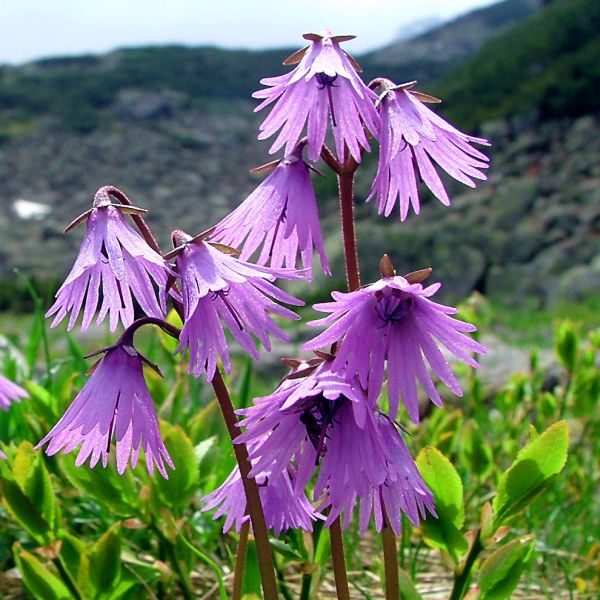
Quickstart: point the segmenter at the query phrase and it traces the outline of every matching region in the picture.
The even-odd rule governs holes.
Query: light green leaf
[[[497,526],[526,508],[541,492],[553,477],[560,473],[566,462],[568,449],[568,429],[565,421],[560,421],[551,426],[538,437],[525,446],[518,454],[516,459],[508,470],[501,476],[493,503],[494,511],[496,515],[495,524]]]
[[[421,523],[424,541],[429,545],[445,551],[453,558],[454,562],[458,565],[459,558],[468,548],[467,540],[460,530],[464,522],[464,506],[462,482],[455,468],[445,456],[434,447],[428,446],[419,453],[416,463],[423,478],[435,497],[435,506],[438,518],[430,516]]]
[[[532,536],[524,536],[502,546],[488,557],[482,564],[479,577],[479,582],[481,593],[480,600],[504,600],[510,598],[517,586],[523,572],[533,555],[534,545]]]
[[[32,554],[22,549],[17,544],[14,549],[15,561],[23,578],[23,582],[34,598],[38,598],[46,600],[71,600],[73,597],[66,586],[59,577],[50,571]]]

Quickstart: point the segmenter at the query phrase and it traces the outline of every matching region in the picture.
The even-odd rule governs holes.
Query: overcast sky
[[[237,48],[256,48],[298,46],[302,43],[300,34],[329,27],[337,34],[354,34],[358,36],[349,49],[356,53],[382,46],[394,40],[403,26],[430,17],[448,19],[493,2],[488,0],[227,0],[0,0],[0,63],[16,64],[43,57],[108,51],[118,47],[154,44],[177,43],[189,45],[214,45]]]

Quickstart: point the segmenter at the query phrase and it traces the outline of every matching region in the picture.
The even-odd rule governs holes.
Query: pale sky
[[[232,48],[259,48],[301,46],[301,33],[329,28],[336,34],[354,34],[358,37],[348,49],[355,53],[377,48],[393,41],[402,27],[415,21],[431,17],[452,18],[478,7],[491,4],[492,0],[212,0],[0,0],[0,63],[17,64],[43,57],[106,52],[119,47],[175,43],[190,45],[213,45]]]

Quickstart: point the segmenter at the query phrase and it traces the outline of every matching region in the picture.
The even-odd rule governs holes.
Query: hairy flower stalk
[[[486,175],[482,170],[489,166],[487,156],[472,146],[473,143],[490,146],[487,140],[462,133],[427,107],[424,103],[437,103],[438,99],[412,90],[416,81],[397,86],[387,79],[377,79],[370,85],[382,88],[378,103],[381,123],[378,139],[380,144],[377,174],[367,201],[377,198],[379,214],[390,215],[395,205],[399,204],[401,221],[406,220],[411,204],[416,215],[420,212],[418,185],[420,179],[443,204],[450,205],[450,200],[443,183],[436,171],[434,162],[453,178],[470,187],[475,187],[474,179],[486,180]]]
[[[115,330],[119,320],[127,327],[134,321],[134,298],[145,315],[161,318],[166,312],[166,286],[168,277],[171,273],[160,255],[148,245],[126,220],[124,213],[145,211],[126,205],[112,205],[107,195],[97,194],[92,209],[79,217],[68,226],[67,230],[86,220],[86,230],[75,264],[56,295],[56,301],[47,313],[47,317],[55,315],[51,327],[57,326],[70,312],[68,330],[72,329],[83,309],[81,329],[86,331],[97,312],[96,324],[101,323],[108,315],[111,332]]]
[[[358,163],[361,159],[361,151],[370,149],[365,131],[365,127],[375,136],[379,127],[379,117],[374,106],[376,95],[363,83],[358,74],[359,66],[339,45],[352,39],[356,36],[332,36],[330,32],[323,35],[309,33],[303,36],[311,44],[289,57],[283,64],[299,64],[290,72],[281,76],[261,79],[261,83],[268,88],[255,92],[252,96],[264,100],[254,111],[258,111],[271,104],[276,103],[260,127],[259,139],[265,139],[280,131],[269,151],[273,154],[285,145],[285,154],[291,154],[306,126],[309,159],[313,161],[318,160],[325,141],[329,115],[331,119],[337,155],[341,161],[345,161],[349,153]]]
[[[92,468],[101,460],[103,467],[107,466],[113,438],[116,444],[116,460],[117,470],[121,475],[129,464],[135,469],[141,450],[145,455],[148,472],[152,475],[156,466],[162,476],[168,480],[167,467],[176,468],[160,436],[155,409],[143,375],[143,364],[159,372],[157,367],[137,351],[133,346],[133,330],[140,326],[137,321],[123,335],[115,345],[100,351],[105,354],[92,368],[93,372],[89,380],[54,428],[37,444],[36,450],[48,444],[46,451],[47,455],[53,455],[62,450],[67,454],[80,446],[75,465],[80,466],[88,460]]]
[[[291,154],[275,164],[265,165],[274,169],[264,182],[259,185],[242,204],[216,225],[211,240],[241,249],[241,260],[247,260],[260,248],[257,264],[278,268],[282,267],[295,268],[300,259],[309,279],[312,275],[313,252],[318,253],[323,271],[327,276],[331,274],[324,246],[317,208],[317,201],[309,173],[310,166],[304,162],[302,155],[306,140],[301,140]]]

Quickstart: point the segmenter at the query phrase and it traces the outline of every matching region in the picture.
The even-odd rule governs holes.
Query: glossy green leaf
[[[12,469],[14,479],[33,505],[48,524],[50,528],[54,529],[57,509],[56,500],[49,475],[43,461],[42,454],[34,450],[32,444],[28,442],[22,442],[15,456]]]
[[[518,454],[512,465],[500,478],[493,506],[496,517],[495,522],[496,526],[525,509],[543,490],[550,480],[560,472],[566,463],[568,448],[568,429],[565,421],[560,421],[551,426],[538,437],[525,446]]]
[[[16,563],[23,578],[23,582],[34,598],[46,600],[71,600],[73,597],[69,590],[59,577],[49,570],[32,554],[24,550],[16,545],[14,553]]]
[[[153,482],[164,505],[178,512],[186,506],[197,488],[199,479],[199,464],[193,444],[181,427],[163,424],[162,431],[164,442],[175,465],[175,470],[168,470],[169,480],[157,476]]]
[[[59,460],[62,471],[73,486],[80,490],[82,494],[91,496],[103,506],[110,508],[113,512],[121,516],[127,517],[137,514],[141,502],[139,488],[130,470],[126,470],[123,475],[119,475],[114,464],[109,464],[106,469],[98,466],[92,470],[86,466],[75,467],[75,456],[70,454],[61,456]]]
[[[483,563],[480,570],[479,579],[481,593],[480,600],[504,600],[510,598],[517,586],[523,572],[533,555],[534,545],[532,536],[524,536],[504,545],[491,554]]]
[[[461,447],[461,456],[470,473],[484,480],[489,475],[494,463],[492,450],[489,444],[481,432],[480,428],[475,420],[470,419],[464,426]]]
[[[92,584],[97,591],[96,598],[112,598],[111,593],[119,580],[121,569],[121,550],[119,534],[119,527],[115,527],[104,534],[92,545],[89,551],[89,577]]]
[[[435,508],[438,515],[437,519],[430,515],[421,524],[424,541],[429,545],[445,551],[458,563],[459,558],[468,548],[467,540],[460,530],[464,522],[464,506],[462,482],[455,468],[445,456],[434,447],[429,446],[421,450],[416,460],[420,473],[435,497]]]

